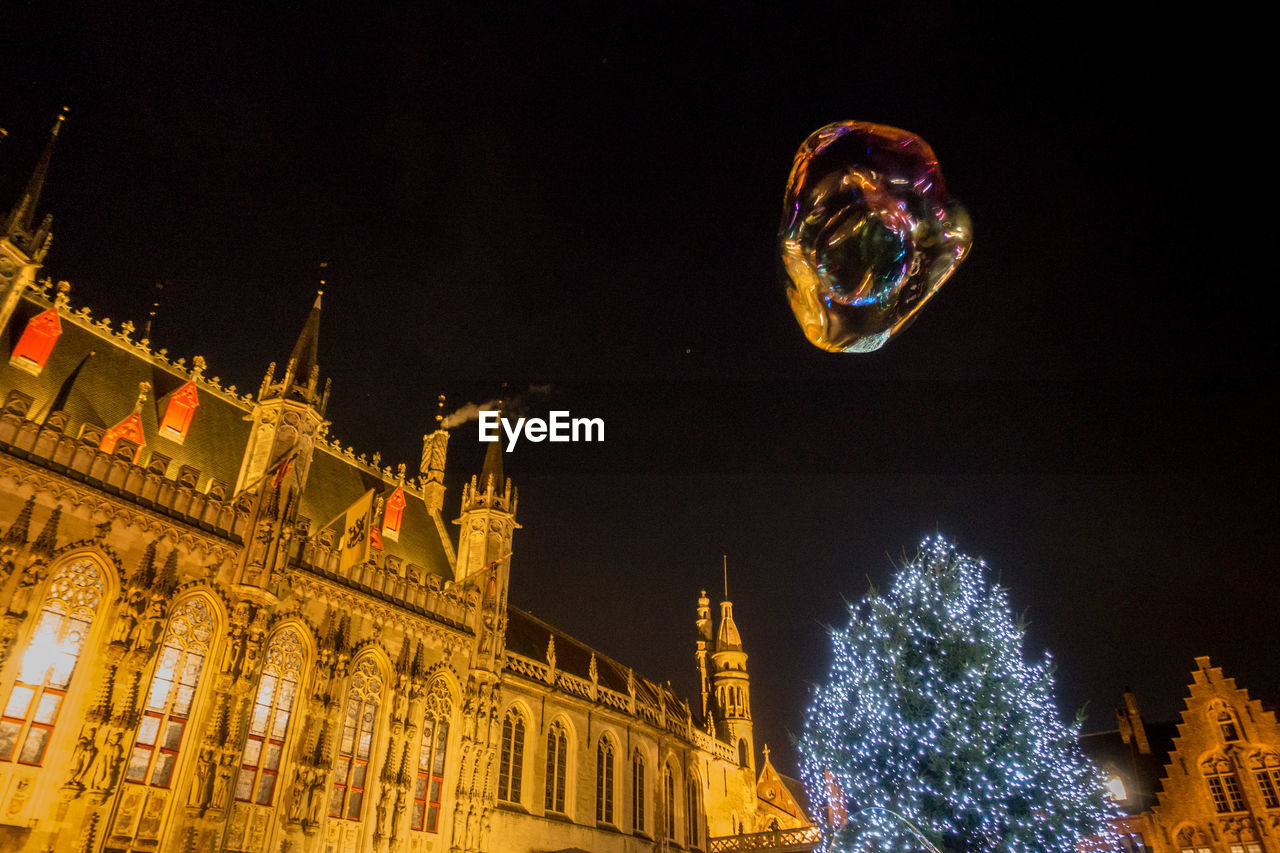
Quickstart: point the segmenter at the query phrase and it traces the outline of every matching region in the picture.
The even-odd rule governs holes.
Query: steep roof
[[[61,394],[66,399],[61,408],[69,418],[65,432],[77,436],[85,423],[105,429],[117,425],[132,412],[142,382],[152,386],[139,414],[145,443],[142,462],[159,452],[170,459],[165,475],[173,479],[183,465],[201,472],[195,489],[206,493],[215,479],[229,490],[235,487],[249,437],[253,399],[205,379],[204,372],[173,361],[94,320],[85,309],[73,312],[66,306],[57,307],[62,331],[42,370],[35,376],[8,363],[13,348],[31,318],[54,306],[39,291],[23,295],[7,328],[0,330],[0,390],[17,390],[33,398],[28,415],[42,421]],[[299,505],[299,513],[311,521],[313,531],[335,518],[372,487],[377,495],[390,496],[399,482],[384,470],[380,470],[323,438],[316,444],[307,485]],[[398,542],[384,536],[385,553],[415,564],[446,579],[452,579],[451,546],[442,531],[443,521],[428,509],[422,493],[406,484],[404,494],[406,500]],[[164,436],[158,428],[172,394],[194,381],[199,402],[182,442]],[[295,349],[295,357],[315,358],[313,321],[319,316],[314,306]]]
[[[592,647],[527,612],[514,607],[509,607],[506,641],[506,650],[537,661],[546,661],[549,640],[554,639],[556,669],[590,681],[590,659],[595,655],[598,682],[601,686],[623,694],[628,693],[628,672],[632,674],[638,702],[653,706],[664,704],[667,715],[679,719],[689,716],[693,707],[689,702],[677,696],[667,687],[644,677]]]

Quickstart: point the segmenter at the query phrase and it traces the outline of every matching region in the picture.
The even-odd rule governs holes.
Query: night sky
[[[1253,52],[1237,21],[1140,20],[1074,4],[994,10],[904,2],[842,4],[840,12],[791,4],[565,4],[427,3],[410,13],[193,10],[137,4],[9,4],[0,63],[0,174],[4,208],[16,197],[60,105],[70,106],[41,207],[56,214],[48,275],[73,282],[72,303],[139,325],[163,281],[152,346],[208,358],[210,375],[255,389],[269,361],[285,358],[328,261],[319,361],[333,381],[332,430],[346,445],[414,466],[441,392],[452,408],[506,394],[535,416],[552,407],[606,420],[604,445],[521,444],[505,461],[521,496],[511,601],[694,698],[693,617],[699,588],[718,591],[727,551],[730,593],[750,659],[757,738],[790,773],[809,689],[829,666],[828,626],[925,536],[939,531],[986,560],[1030,623],[1029,654],[1053,653],[1063,715],[1088,703],[1088,730],[1107,729],[1127,684],[1152,720],[1178,711],[1195,655],[1207,654],[1269,705],[1280,701],[1277,638],[1277,334],[1263,295],[1270,279],[1267,191],[1258,181],[1257,97],[1240,58]],[[816,127],[848,118],[906,127],[927,139],[975,223],[973,254],[904,334],[874,354],[830,355],[806,343],[783,297],[774,242],[794,149]],[[449,513],[481,457],[473,423],[453,431]]]

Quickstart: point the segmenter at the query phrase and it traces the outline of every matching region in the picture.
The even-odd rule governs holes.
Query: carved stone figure
[[[114,731],[109,736],[101,752],[101,759],[98,763],[97,772],[94,776],[94,789],[100,791],[108,791],[113,789],[118,781],[124,758],[124,748],[122,744],[122,732]]]
[[[89,775],[98,754],[98,749],[96,743],[96,727],[90,727],[82,731],[75,746],[72,759],[72,765],[70,777],[71,781],[82,786],[86,785],[89,779]]]

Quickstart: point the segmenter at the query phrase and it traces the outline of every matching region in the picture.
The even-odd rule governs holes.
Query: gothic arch
[[[554,712],[544,726],[543,735],[538,744],[541,750],[544,790],[543,804],[547,811],[553,811],[572,817],[575,811],[577,766],[580,744],[575,726],[564,711]]]
[[[23,714],[13,710],[6,728],[12,732],[12,742],[0,745],[0,759],[19,760],[24,753],[38,764],[77,736],[78,722],[84,718],[96,686],[92,650],[105,645],[112,603],[119,588],[117,567],[96,548],[66,548],[48,563],[46,576],[38,576],[44,562],[29,564],[19,582],[29,578],[24,601],[14,597],[24,607],[25,616],[6,667],[1,695],[8,713],[18,691],[29,697]],[[37,711],[46,694],[56,697],[52,716],[45,710]]]

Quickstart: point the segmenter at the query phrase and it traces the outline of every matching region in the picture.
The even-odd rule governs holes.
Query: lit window
[[[355,669],[348,695],[341,740],[335,765],[334,783],[329,812],[330,816],[356,821],[361,819],[363,799],[367,783],[367,774],[382,683],[379,668],[373,658],[366,656]]]
[[[437,832],[444,777],[444,771],[451,711],[451,696],[447,683],[442,679],[437,679],[428,692],[414,793],[411,828],[431,832]]]
[[[181,444],[187,434],[196,409],[199,404],[195,381],[190,381],[170,395],[159,429],[159,435]]]
[[[303,660],[303,648],[301,638],[295,630],[288,628],[276,635],[268,646],[266,661],[255,698],[248,734],[242,756],[235,794],[237,800],[271,805],[275,789]]]
[[[1257,843],[1248,843],[1244,844],[1233,844],[1229,845],[1229,849],[1230,853],[1262,853],[1262,847]]]
[[[148,692],[143,716],[125,775],[127,781],[169,788],[175,767],[212,634],[212,619],[207,603],[199,597],[189,601],[176,611],[170,621],[158,664]]]
[[[637,751],[633,758],[633,774],[632,823],[634,832],[645,832],[645,766],[641,754]]]
[[[548,732],[547,742],[545,810],[565,814],[567,763],[568,740],[566,732],[561,724],[555,722]]]
[[[598,823],[614,824],[614,749],[612,743],[606,738],[602,737],[597,748],[597,794],[596,817]]]
[[[1118,774],[1109,778],[1106,783],[1107,789],[1112,799],[1118,801],[1127,799],[1126,789],[1123,780]]]
[[[10,364],[34,375],[38,375],[45,365],[61,333],[60,321],[56,310],[51,308],[35,316],[29,321],[10,358]]]
[[[405,500],[403,489],[398,486],[385,503],[381,531],[382,535],[397,542],[401,530]]]
[[[103,594],[103,582],[100,569],[92,560],[82,559],[63,566],[56,574],[38,617],[14,685],[0,719],[0,760],[12,760],[31,765],[41,764],[93,619]]]
[[[525,724],[519,713],[514,710],[508,713],[504,721],[501,748],[497,797],[501,800],[512,803],[521,802],[522,784],[523,754],[525,733]]]

